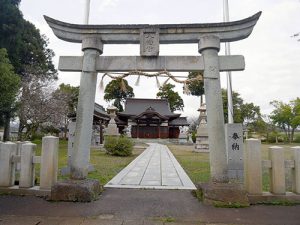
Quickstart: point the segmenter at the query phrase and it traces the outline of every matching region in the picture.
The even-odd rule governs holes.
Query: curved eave
[[[141,30],[155,30],[159,32],[159,39],[161,44],[184,43],[197,43],[202,36],[211,35],[219,36],[221,42],[228,42],[237,41],[248,37],[251,33],[261,14],[261,11],[252,16],[242,20],[230,22],[195,24],[158,24],[154,25],[148,24],[124,25],[88,25],[72,24],[59,21],[46,16],[44,17],[56,36],[61,39],[70,42],[81,43],[84,38],[90,36],[99,36],[104,44],[138,44],[140,41],[140,34]]]
[[[188,126],[191,124],[185,123],[180,123],[176,124],[169,124],[170,127],[175,127],[184,126]]]
[[[150,112],[144,112],[132,118],[137,119],[138,119],[144,116],[149,115],[149,118],[153,117],[153,115],[154,115],[160,118],[161,119],[166,120],[170,119],[169,118],[165,116],[158,113],[159,112],[152,111]]]

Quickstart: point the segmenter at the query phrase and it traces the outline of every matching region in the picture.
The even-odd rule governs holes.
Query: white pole
[[[233,118],[233,108],[232,91],[232,87],[231,72],[227,72],[227,90],[228,108],[228,123],[234,123]],[[228,22],[229,20],[229,13],[228,0],[223,0],[223,18],[224,22]],[[225,55],[230,55],[230,43],[225,43]]]
[[[90,8],[90,0],[86,0],[85,8],[84,13],[84,24],[89,24],[89,20]]]

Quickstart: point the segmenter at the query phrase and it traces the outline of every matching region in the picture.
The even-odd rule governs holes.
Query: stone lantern
[[[105,135],[108,135],[119,136],[119,133],[117,125],[115,121],[117,109],[115,106],[109,106],[107,109],[107,111],[110,116],[110,120],[108,125],[105,131]]]
[[[196,139],[195,151],[198,152],[209,152],[208,134],[207,125],[206,104],[202,104],[199,109],[198,111],[200,111],[200,121],[199,126],[197,130]]]

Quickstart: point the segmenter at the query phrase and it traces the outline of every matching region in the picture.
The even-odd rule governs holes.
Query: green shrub
[[[193,131],[192,134],[192,139],[193,143],[196,143],[196,131]]]
[[[294,136],[294,140],[292,140],[296,143],[300,143],[300,134],[295,134]]]
[[[279,134],[276,132],[271,132],[270,134],[269,132],[268,139],[266,141],[269,143],[276,143],[276,137],[277,135],[277,139],[278,143],[288,142],[288,141],[285,135],[283,134]]]
[[[104,147],[106,150],[107,154],[118,156],[128,156],[132,155],[133,146],[133,142],[128,138],[123,136],[118,137],[112,136],[106,136],[105,139]]]

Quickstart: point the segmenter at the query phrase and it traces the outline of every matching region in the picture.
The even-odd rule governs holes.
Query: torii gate
[[[92,129],[92,123],[97,77],[97,72],[132,71],[138,70],[145,71],[176,71],[187,72],[204,70],[204,83],[207,106],[208,133],[209,137],[211,179],[214,182],[224,183],[228,181],[228,170],[224,129],[224,121],[220,79],[220,71],[240,71],[245,69],[244,56],[217,56],[220,49],[220,42],[232,42],[247,38],[251,33],[261,14],[260,12],[250,17],[236,22],[197,24],[170,24],[148,25],[82,25],[65,23],[45,16],[47,22],[57,37],[68,42],[82,43],[83,56],[74,57],[70,56],[61,56],[59,62],[59,71],[82,71],[81,77],[74,148],[71,165],[71,179],[85,179],[87,175],[90,155],[90,144]],[[198,51],[203,56],[159,56],[159,44],[177,44],[180,43],[198,43]],[[140,56],[101,56],[104,44],[140,44]]]

